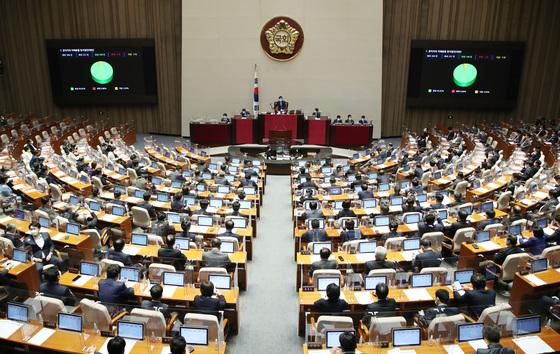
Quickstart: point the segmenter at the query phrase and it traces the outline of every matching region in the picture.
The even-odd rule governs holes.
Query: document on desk
[[[401,254],[405,261],[412,261],[418,252],[419,251],[402,251]]]
[[[169,354],[170,352],[170,346],[168,345],[163,345],[161,352],[161,354]]]
[[[63,239],[65,236],[66,238],[66,233],[58,233],[51,238],[54,240],[59,241]]]
[[[315,262],[320,261],[321,257],[320,259],[320,255],[312,254],[314,255],[310,255],[310,257],[311,263]]]
[[[175,291],[180,287],[175,286],[165,285],[163,287],[163,295],[161,295],[165,298],[172,298],[175,293]]]
[[[512,341],[526,353],[545,353],[554,352],[554,349],[552,348],[538,336],[526,336],[528,337],[514,338]]]
[[[548,198],[548,194],[544,192],[538,191],[534,193],[533,192],[533,196],[539,199],[543,199]]]
[[[452,345],[443,345],[444,348],[448,354],[464,354],[464,352],[459,345],[455,344],[450,344]]]
[[[369,261],[375,260],[375,253],[360,253],[356,254],[356,259],[361,263],[365,263]]]
[[[549,227],[547,227],[543,229],[544,233],[548,236],[552,235],[555,231],[556,230]]]
[[[0,338],[6,339],[8,338],[18,330],[22,327],[22,323],[19,323],[15,321],[9,320],[0,320],[0,328],[2,329],[0,332]]]
[[[207,232],[208,227],[206,226],[192,225],[189,231],[192,233],[203,234]]]
[[[80,278],[75,281],[72,282],[72,285],[77,286],[83,286],[94,277],[87,275],[81,275]]]
[[[487,343],[482,339],[478,340],[474,340],[468,341],[469,344],[475,351],[479,349],[486,349],[487,347]]]
[[[539,278],[534,274],[527,274],[529,275],[525,275],[525,279],[532,283],[536,286],[540,286],[548,284],[546,282]]]
[[[51,336],[55,333],[55,330],[48,328],[42,328],[40,331],[35,334],[32,338],[28,340],[28,343],[35,345],[40,346]]]
[[[500,245],[492,241],[484,241],[486,242],[482,242],[478,243],[478,246],[485,249],[486,250],[494,250],[502,248]]]
[[[129,255],[130,255],[134,256],[138,254],[138,253],[141,249],[138,247],[127,245],[123,247],[123,252]]]
[[[426,301],[433,300],[432,296],[431,296],[425,288],[417,288],[413,289],[408,289],[402,290],[410,301]]]
[[[109,214],[105,214],[101,219],[106,222],[112,222],[118,219],[120,216]]]
[[[358,291],[353,293],[356,299],[360,305],[367,305],[373,303],[373,298],[370,292],[366,291]]]
[[[10,221],[11,219],[12,221],[12,217],[6,215],[0,218],[0,223],[6,223]]]

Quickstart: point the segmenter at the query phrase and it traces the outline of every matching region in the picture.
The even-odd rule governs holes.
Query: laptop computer
[[[209,275],[208,276],[208,280],[213,284],[216,289],[222,289],[227,290],[231,289],[231,279],[229,275],[211,274]]]
[[[394,328],[390,331],[392,331],[392,343],[394,347],[405,346],[419,346],[421,343],[421,328]]]

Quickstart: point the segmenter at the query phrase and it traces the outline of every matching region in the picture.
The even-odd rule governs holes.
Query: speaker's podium
[[[290,132],[290,139],[289,144],[292,145],[301,142],[305,139],[304,130],[305,119],[302,113],[298,111],[292,111],[287,114],[259,114],[257,121],[257,129],[255,129],[255,142],[261,142],[265,144],[268,144],[270,140],[272,131],[281,132],[285,133],[273,133],[276,134],[288,134],[284,132]]]

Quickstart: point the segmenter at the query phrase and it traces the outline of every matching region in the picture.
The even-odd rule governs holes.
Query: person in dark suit
[[[131,286],[130,288],[126,287],[125,283],[118,280],[120,273],[120,266],[116,264],[110,264],[107,269],[107,279],[100,280],[98,284],[99,292],[99,300],[104,303],[113,304],[121,304],[134,297],[134,290]]]
[[[200,208],[196,210],[193,214],[194,215],[210,215],[212,214],[208,212],[207,209],[209,205],[209,200],[207,199],[201,199],[199,203]]]
[[[240,113],[240,116],[243,117],[248,117],[250,116],[250,112],[248,111],[244,108],[243,108]]]
[[[274,104],[274,109],[276,113],[282,112],[286,112],[288,110],[289,104],[288,102],[284,100],[282,96],[279,96],[277,101]]]
[[[305,189],[310,188],[317,189],[317,185],[310,179],[312,178],[305,176],[307,177],[302,177],[304,178],[304,182],[303,182],[298,185],[298,189]]]
[[[346,124],[354,124],[354,120],[352,119],[352,115],[350,114],[348,114],[346,120],[343,122]]]
[[[107,350],[108,354],[124,354],[125,352],[126,342],[122,337],[118,336],[111,338],[107,343]]]
[[[477,225],[479,230],[484,230],[485,227],[489,225],[490,225],[501,222],[500,221],[500,220],[495,218],[495,212],[493,209],[485,212],[486,218],[486,220],[482,221]]]
[[[60,274],[57,267],[51,267],[44,272],[44,277],[45,281],[40,285],[39,292],[42,295],[59,299],[63,301],[65,305],[74,306],[77,300],[75,296],[69,288],[65,286],[59,285],[59,278]]]
[[[451,316],[459,314],[459,309],[455,307],[449,307],[448,305],[450,297],[449,293],[447,289],[438,289],[435,294],[435,301],[436,306],[428,309],[424,311],[424,315],[419,315],[418,317],[421,323],[428,327],[433,319],[440,316]]]
[[[175,235],[172,234],[165,236],[164,240],[166,244],[158,250],[158,258],[159,258],[165,261],[172,262],[177,270],[183,270],[186,262],[187,262],[187,257],[183,254],[181,250],[174,247],[175,243]]]
[[[383,234],[381,237],[381,241],[382,239],[383,243],[388,239],[396,237],[401,237],[402,235],[401,233],[397,231],[398,229],[399,224],[394,220],[391,220],[389,224],[389,233]]]
[[[1,236],[11,241],[14,247],[16,248],[20,248],[24,246],[24,244],[22,240],[19,236],[16,225],[14,223],[11,223],[7,224],[5,233]]]
[[[123,252],[123,251],[125,244],[124,240],[121,237],[113,242],[113,249],[109,249],[107,252],[106,257],[107,259],[121,262],[126,266],[128,266],[132,265],[132,261],[130,255],[127,254]]]
[[[386,260],[387,250],[384,246],[377,246],[375,254],[375,260],[365,262],[365,275],[367,276],[371,270],[380,269],[397,269],[397,264],[394,262]]]
[[[320,118],[321,116],[321,111],[320,113],[319,108],[315,108],[313,113],[312,116],[316,118]]]
[[[444,198],[443,194],[439,193],[436,193],[435,198],[435,203],[431,204],[431,208],[434,209],[443,209],[447,207],[443,204]]]
[[[169,234],[174,232],[174,228],[169,222],[165,213],[158,211],[156,214],[157,221],[156,222],[152,224],[151,233],[159,236],[164,237]]]
[[[335,119],[334,119],[332,123],[334,124],[338,124],[343,123],[343,121],[340,115],[337,115]]]
[[[471,283],[474,290],[465,290],[464,293],[454,290],[454,299],[460,304],[467,307],[467,311],[470,316],[476,319],[479,317],[484,308],[495,305],[496,292],[492,289],[486,289],[486,281],[485,276],[479,273],[475,273],[471,278]]]
[[[340,354],[355,354],[356,352],[357,345],[358,341],[354,332],[348,331],[344,331],[346,332],[341,333],[339,337],[339,346],[342,351],[342,353]]]
[[[517,237],[512,235],[511,235],[507,237],[506,242],[506,248],[504,248],[498,251],[494,256],[493,261],[497,264],[502,265],[507,257],[508,256],[512,254],[522,253],[521,249],[517,247]]]
[[[309,202],[309,209],[304,211],[301,216],[300,218],[303,220],[310,219],[320,219],[324,218],[324,216],[323,212],[319,209],[318,208],[318,202],[316,201],[313,201]]]
[[[346,200],[342,202],[342,210],[339,211],[335,218],[338,219],[342,217],[356,217],[356,215],[353,210],[350,209],[351,205],[350,201]]]
[[[476,350],[475,354],[515,354],[515,351],[511,348],[502,346],[500,343],[500,330],[497,326],[493,325],[486,325],[483,329],[483,336],[487,343],[487,348],[480,348]]]
[[[301,241],[306,243],[313,242],[323,242],[328,241],[328,236],[325,230],[320,228],[319,229],[320,224],[319,220],[315,219],[311,221],[311,230],[307,230],[301,237]]]
[[[173,200],[171,203],[171,211],[179,213],[183,211],[185,207],[183,203],[183,197],[182,193],[177,193],[173,196]]]
[[[150,218],[155,219],[156,217],[156,211],[153,205],[152,206],[149,202],[151,198],[151,193],[147,191],[146,191],[143,196],[143,201],[136,206],[146,209],[148,211]]]
[[[225,309],[226,305],[226,301],[224,295],[214,294],[214,285],[210,281],[206,281],[201,283],[200,289],[201,295],[195,296],[194,301],[194,307],[198,310],[206,311],[211,312],[216,312]]]
[[[332,283],[327,286],[326,291],[327,299],[320,299],[315,302],[313,307],[314,311],[318,312],[327,313],[339,313],[345,311],[349,309],[349,305],[344,299],[340,299],[340,287],[333,283]]]
[[[151,300],[146,299],[142,300],[141,304],[141,308],[146,309],[159,311],[163,313],[165,317],[168,317],[168,305],[162,302],[161,303],[161,299],[163,294],[163,289],[161,285],[155,283],[150,289]]]
[[[402,207],[402,211],[405,212],[420,212],[423,210],[422,209],[418,204],[414,195],[413,194],[409,194],[405,200],[405,202],[403,206]]]
[[[240,235],[238,234],[233,232],[234,226],[235,226],[233,221],[230,219],[231,220],[227,220],[224,224],[226,231],[218,235],[218,237],[232,237],[236,238],[239,242],[242,242],[242,239]]]
[[[344,228],[341,232],[340,236],[343,242],[362,239],[361,238],[361,233],[359,229],[355,229],[355,223],[353,219],[347,219],[345,222]]]
[[[240,202],[237,200],[236,200],[231,204],[232,212],[228,215],[235,216],[243,216],[240,211]]]
[[[189,231],[191,226],[191,222],[186,218],[181,221],[181,227],[182,231],[175,234],[175,237],[179,237],[186,238],[193,242],[195,241],[195,235],[190,233]]]
[[[361,186],[362,189],[359,193],[358,191],[358,196],[360,200],[368,199],[373,198],[373,192],[369,190],[368,191],[368,187],[367,183],[363,183]]]
[[[468,215],[466,211],[462,210],[461,209],[458,213],[458,220],[454,223],[450,225],[448,229],[445,230],[447,235],[448,234],[451,238],[455,235],[456,231],[463,228],[472,227],[472,224],[467,220],[469,215]]]
[[[42,272],[43,266],[47,264],[51,264],[56,266],[60,269],[62,269],[63,261],[55,255],[55,249],[54,244],[48,233],[44,232],[40,232],[40,225],[36,222],[32,222],[29,226],[29,235],[24,240],[25,247],[29,247],[38,272],[40,275]]]
[[[542,254],[542,250],[543,251],[547,244],[547,240],[544,234],[544,230],[542,228],[538,228],[533,231],[533,236],[526,240],[520,239],[519,247],[528,249],[529,253],[534,256],[538,256]]]
[[[438,222],[436,225],[436,220],[437,220],[435,215],[431,213],[430,213],[426,215],[425,214],[424,221],[419,223],[418,226],[418,236],[421,238],[423,234],[431,232],[439,232],[443,231],[443,225]]]
[[[336,269],[338,268],[338,264],[336,260],[329,260],[330,254],[331,256],[331,251],[327,248],[322,248],[320,251],[320,260],[312,263],[309,274],[313,277],[313,273],[315,270],[326,269]]]
[[[388,298],[389,288],[385,283],[377,283],[375,293],[378,299],[379,300],[367,306],[367,312],[372,313],[378,317],[387,317],[394,316],[397,309],[397,304],[395,300],[391,298]]]
[[[420,241],[421,247],[421,253],[417,254],[414,260],[413,265],[414,269],[418,272],[422,270],[422,268],[429,267],[439,267],[441,263],[441,254],[432,250],[431,245],[431,241],[428,239],[423,239]]]
[[[368,120],[367,120],[365,115],[362,115],[359,121],[357,122],[360,124],[367,124],[369,123]]]
[[[223,253],[220,249],[221,245],[221,240],[218,238],[214,238],[211,242],[212,247],[210,251],[205,251],[202,257],[202,261],[206,267],[218,267],[227,268],[230,263],[229,257],[227,253]]]
[[[221,120],[221,123],[227,123],[225,124],[231,123],[231,119],[228,117],[227,113],[223,113]]]

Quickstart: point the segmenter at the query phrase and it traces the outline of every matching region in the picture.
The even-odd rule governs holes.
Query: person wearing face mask
[[[274,103],[274,108],[276,113],[282,112],[286,112],[288,110],[288,106],[289,106],[288,102],[284,100],[282,96],[279,96],[277,101]]]
[[[24,241],[24,245],[30,249],[33,261],[35,262],[38,273],[42,274],[43,265],[51,264],[56,266],[60,269],[62,269],[63,263],[62,259],[61,259],[55,255],[55,251],[54,244],[48,233],[44,232],[40,232],[40,226],[38,222],[32,222],[29,227],[28,235]]]
[[[221,120],[222,123],[230,123],[231,121],[232,120],[228,117],[227,113],[223,113]]]

